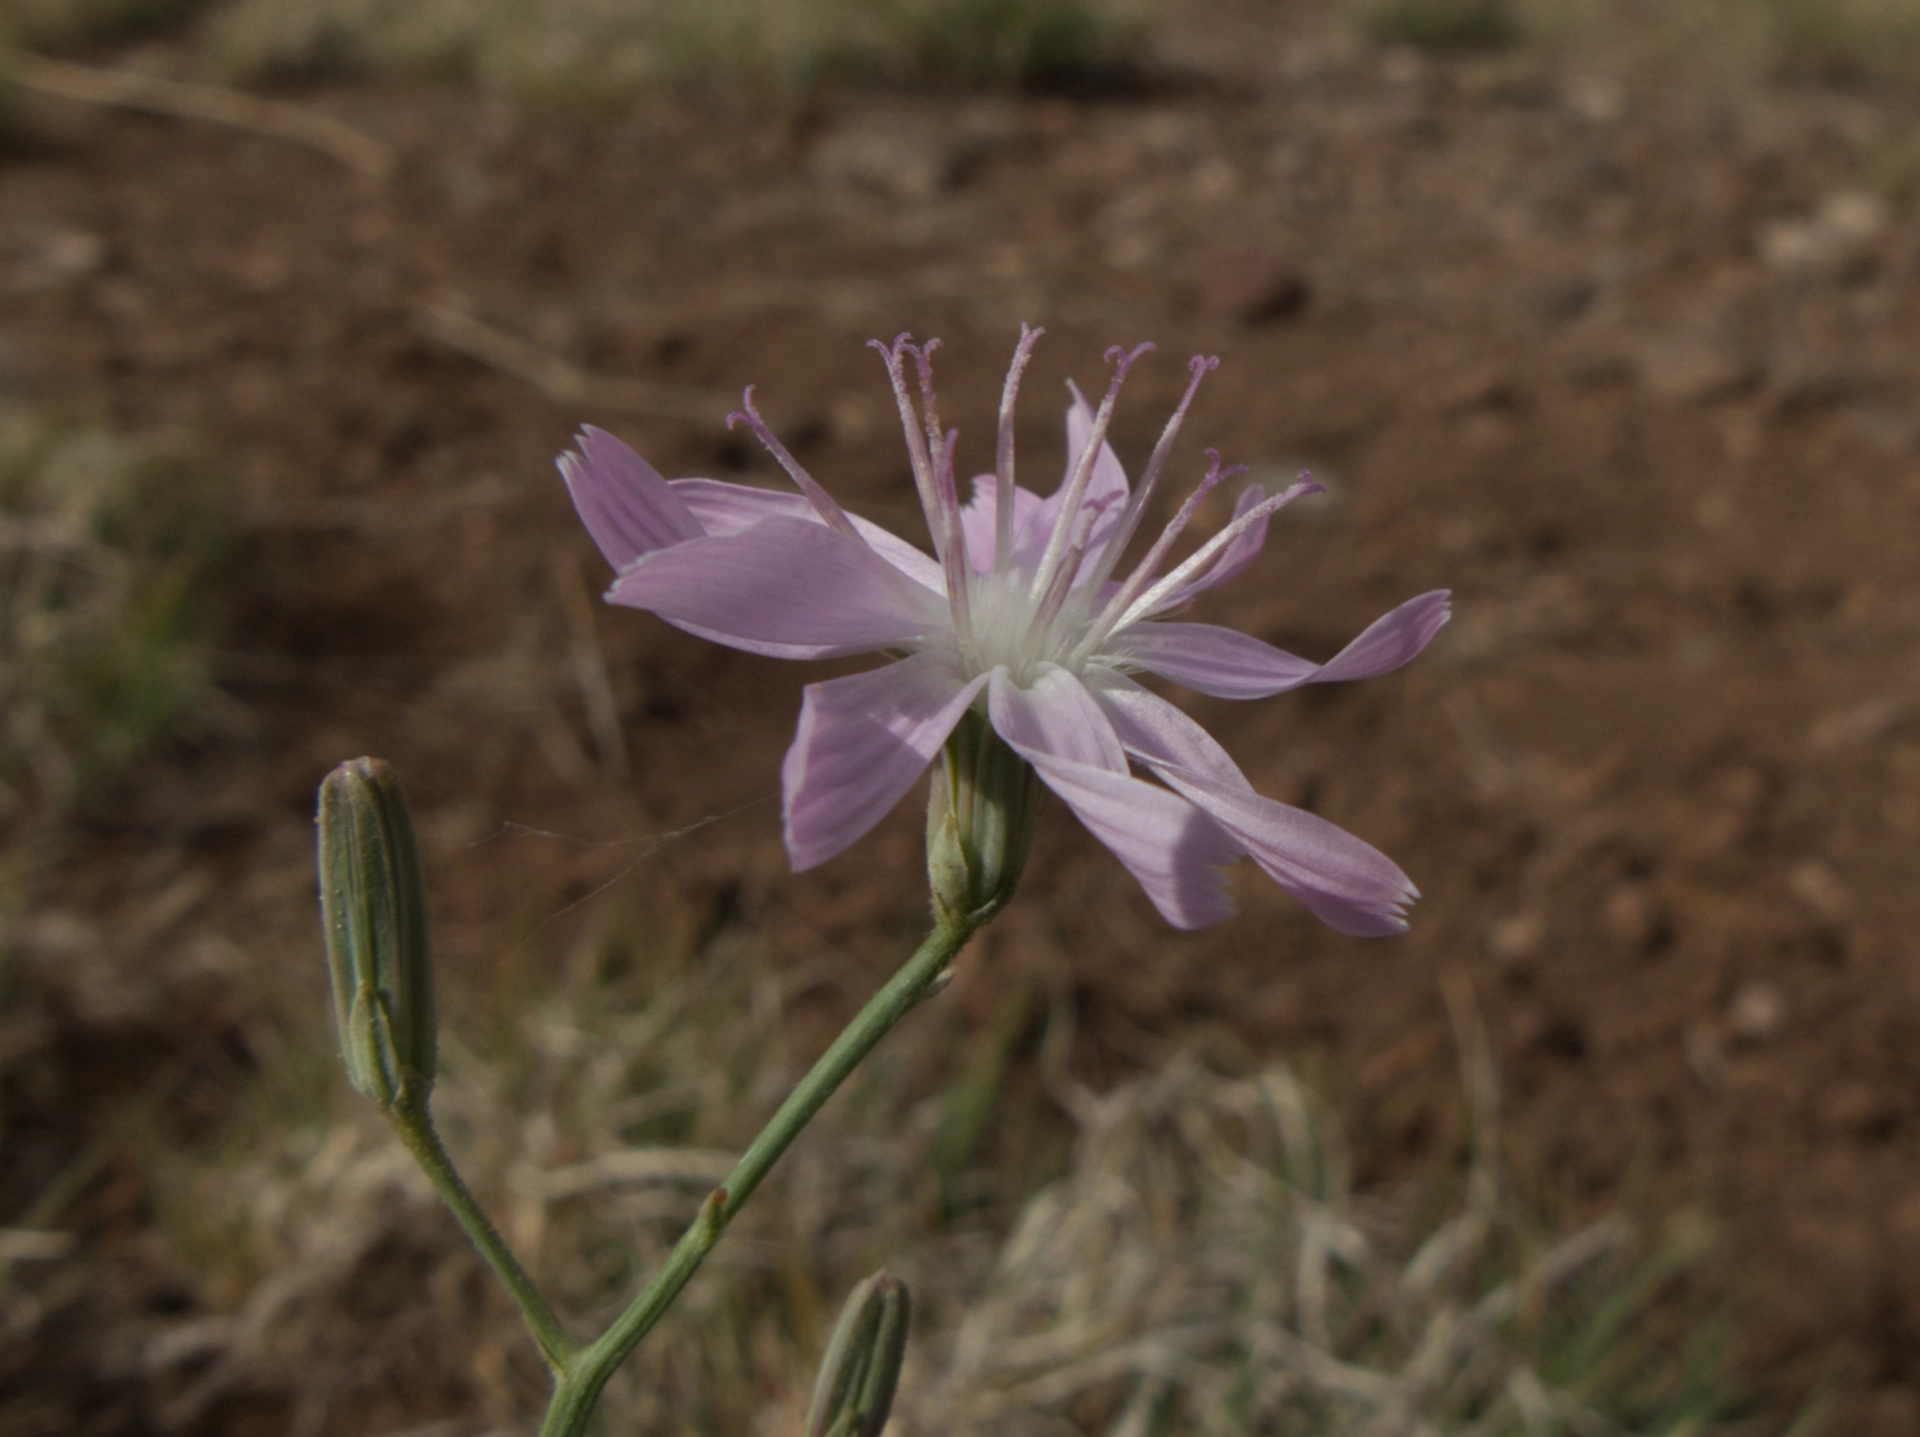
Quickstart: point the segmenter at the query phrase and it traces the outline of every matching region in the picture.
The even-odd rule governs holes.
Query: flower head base
[[[799,493],[777,493],[700,478],[667,481],[617,439],[591,428],[559,463],[584,522],[618,574],[608,599],[654,612],[682,629],[752,652],[796,659],[881,651],[898,657],[882,668],[809,686],[782,775],[787,848],[797,870],[826,861],[862,836],[904,795],[969,716],[943,774],[960,825],[954,753],[980,753],[983,732],[1025,763],[1133,873],[1161,913],[1178,927],[1200,927],[1232,913],[1220,870],[1247,856],[1331,926],[1356,935],[1399,932],[1416,890],[1390,859],[1325,820],[1261,797],[1205,730],[1132,678],[1143,670],[1217,697],[1255,699],[1311,683],[1373,677],[1417,656],[1449,616],[1445,591],[1421,594],[1379,619],[1330,661],[1318,665],[1226,628],[1164,619],[1201,592],[1243,571],[1260,550],[1271,514],[1316,486],[1304,479],[1278,495],[1246,489],[1229,523],[1170,569],[1167,557],[1208,493],[1233,474],[1210,450],[1207,473],[1137,563],[1122,567],[1211,357],[1191,361],[1189,385],[1134,487],[1105,438],[1125,373],[1150,346],[1107,352],[1114,373],[1097,409],[1074,390],[1067,416],[1068,467],[1058,490],[1044,499],[1016,484],[1012,421],[1020,380],[1040,331],[1023,329],[1001,398],[995,472],[977,477],[963,506],[954,477],[955,434],[940,427],[930,369],[937,342],[879,344],[899,409],[934,555],[844,512],[778,442],[747,398],[731,422],[746,423],[793,479]],[[959,828],[944,860],[930,821],[937,896],[945,867],[950,900],[997,907],[1017,876],[1031,824],[1020,819],[997,859]],[[1000,809],[1027,811],[1031,803],[1006,789]]]
[[[1030,764],[999,740],[981,714],[969,711],[946,741],[935,771],[928,809],[927,859],[932,901],[937,919],[949,927],[982,923],[1011,897],[1029,854],[1041,789]]]

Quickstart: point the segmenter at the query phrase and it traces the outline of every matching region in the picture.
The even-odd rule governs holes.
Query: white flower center
[[[1075,587],[1050,617],[1043,616],[1041,600],[1033,594],[1032,575],[1016,569],[971,575],[968,632],[955,634],[960,661],[970,676],[1004,665],[1015,682],[1024,687],[1036,678],[1039,665],[1052,662],[1078,673],[1092,655],[1075,653],[1088,629],[1089,607],[1083,587]]]

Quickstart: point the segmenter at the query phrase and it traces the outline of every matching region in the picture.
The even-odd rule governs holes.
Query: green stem
[[[601,1392],[613,1372],[654,1325],[692,1277],[725,1228],[794,1139],[849,1074],[898,1020],[932,993],[952,960],[979,924],[965,920],[937,926],[908,961],[868,1003],[815,1064],[741,1158],[721,1188],[714,1189],[659,1271],[603,1336],[579,1351],[559,1370],[557,1385],[540,1432],[542,1437],[581,1437]]]
[[[549,1369],[561,1379],[580,1350],[564,1331],[556,1315],[471,1194],[450,1159],[436,1131],[424,1098],[406,1095],[388,1113],[397,1134],[474,1244],[518,1305],[524,1321]]]

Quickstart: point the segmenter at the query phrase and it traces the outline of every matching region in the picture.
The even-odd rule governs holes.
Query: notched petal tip
[[[1324,923],[1347,936],[1363,938],[1394,937],[1410,930],[1409,909],[1420,898],[1417,889],[1384,855],[1348,835],[1354,844],[1371,852],[1374,863],[1392,873],[1398,884],[1377,885],[1350,871],[1335,879],[1329,871],[1302,870],[1295,855],[1279,858],[1254,852],[1256,862],[1285,890]]]
[[[576,437],[576,448],[558,455],[555,462],[581,520],[608,562],[620,572],[644,555],[704,535],[705,531],[668,482],[641,456],[611,433],[584,425]]]
[[[1146,766],[1235,842],[1234,853],[1247,855],[1270,878],[1333,929],[1355,936],[1385,936],[1407,928],[1404,908],[1419,895],[1409,879],[1385,854],[1323,818],[1257,794],[1232,760],[1204,728],[1164,700],[1118,674],[1108,674],[1096,681],[1097,700],[1129,755]]]
[[[1410,599],[1376,620],[1321,669],[1315,682],[1348,681],[1379,676],[1400,668],[1422,653],[1451,617],[1450,592],[1437,589]]]

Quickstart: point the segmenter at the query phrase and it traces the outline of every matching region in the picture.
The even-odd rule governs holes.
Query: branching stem
[[[726,1227],[795,1138],[852,1071],[901,1018],[937,990],[951,963],[979,924],[962,919],[952,925],[939,924],[898,972],[866,1005],[815,1064],[746,1151],[721,1187],[714,1189],[659,1271],[612,1326],[594,1342],[577,1350],[556,1370],[556,1388],[540,1431],[542,1437],[581,1437],[601,1392],[614,1371],[658,1321],[697,1270]]]
[[[389,1113],[394,1129],[477,1249],[515,1301],[545,1363],[558,1379],[570,1368],[578,1350],[549,1305],[470,1192],[446,1152],[434,1126],[424,1097],[404,1096]]]

